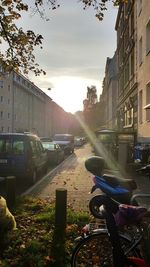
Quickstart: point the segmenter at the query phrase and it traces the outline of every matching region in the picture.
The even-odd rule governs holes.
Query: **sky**
[[[73,113],[80,110],[83,110],[83,101],[86,97],[87,91],[87,86],[96,85],[98,98],[100,96],[102,89],[101,85],[105,74],[105,66],[107,57],[113,57],[116,47],[116,38],[115,25],[117,13],[117,8],[113,7],[110,3],[105,14],[104,20],[101,22],[97,20],[92,9],[83,10],[83,4],[76,0],[59,0],[60,8],[57,9],[46,14],[50,21],[44,21],[37,15],[25,17],[24,26],[35,31],[37,33],[41,33],[44,38],[43,43],[43,49],[35,50],[36,60],[40,65],[40,67],[46,71],[46,76],[40,75],[39,77],[35,77],[33,73],[29,74],[29,79],[37,85],[41,89],[52,98],[52,100],[62,107],[65,111]],[[48,90],[49,87],[52,90]]]

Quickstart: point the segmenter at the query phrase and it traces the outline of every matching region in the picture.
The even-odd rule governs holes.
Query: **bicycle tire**
[[[105,214],[103,209],[102,208],[104,203],[103,202],[103,198],[101,198],[101,196],[103,197],[103,195],[97,195],[93,197],[92,197],[89,202],[89,209],[91,213],[95,218],[100,219],[105,219]],[[138,206],[138,204],[136,200],[134,200],[134,205],[137,206]],[[124,203],[125,202],[120,202],[120,203]],[[119,202],[117,203],[119,204]],[[113,199],[112,200],[113,202]],[[127,205],[127,202],[126,203]]]
[[[96,218],[100,219],[104,219],[104,215],[101,211],[100,208],[103,204],[99,195],[95,195],[97,196],[92,197],[90,201],[89,202],[89,209],[92,215]]]
[[[82,238],[76,246],[73,251],[71,259],[71,267],[100,267],[109,266],[109,267],[113,266],[112,253],[112,248],[108,233],[106,228],[105,232],[104,230],[100,231],[97,233],[94,232],[85,237]],[[134,248],[130,251],[131,243],[131,239],[125,235],[121,234],[120,233],[120,238],[123,250],[124,250],[125,254],[128,256],[140,257],[138,249]]]

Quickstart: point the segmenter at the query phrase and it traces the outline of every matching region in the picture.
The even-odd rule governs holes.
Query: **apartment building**
[[[138,115],[137,111],[138,107],[138,93],[137,70],[137,65],[136,61],[137,55],[136,38],[137,40],[136,16],[136,1],[132,0],[129,0],[128,3],[124,3],[120,4],[117,17],[115,30],[117,31],[117,51],[116,49],[118,60],[117,64],[118,66],[118,113],[117,117],[118,125],[118,130],[123,132],[132,133],[137,135],[137,119]]]
[[[107,58],[106,62],[105,73],[105,77],[103,81],[103,89],[102,94],[100,100],[103,104],[103,114],[105,119],[104,121],[103,128],[112,129],[114,129],[114,131],[117,127],[117,123],[116,116],[117,112],[118,96],[117,75],[117,59],[116,52],[113,58]]]
[[[67,113],[59,106],[47,95],[41,90],[33,83],[27,79],[22,75],[16,72],[6,73],[1,69],[0,74],[0,132],[20,132],[29,131],[34,133],[40,136],[50,136],[57,131],[65,131],[67,126],[66,121]]]
[[[137,25],[137,71],[138,91],[138,142],[150,142],[150,1],[148,0],[137,0],[136,3]]]

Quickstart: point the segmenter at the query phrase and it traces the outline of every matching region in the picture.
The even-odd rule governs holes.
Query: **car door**
[[[31,164],[31,167],[32,171],[35,170],[39,171],[40,169],[40,158],[37,143],[36,145],[36,140],[32,138],[30,141],[30,143],[31,153],[29,149],[29,164]]]
[[[58,144],[56,144],[56,148],[57,152],[58,163],[62,161],[64,157],[64,152]]]
[[[25,141],[22,137],[15,135],[16,136],[9,135],[4,136],[0,138],[0,172],[1,176],[13,175],[17,176],[25,172],[26,166],[25,145]]]
[[[19,175],[26,171],[26,165],[27,159],[25,151],[25,140],[21,138],[14,137],[13,139],[12,146],[12,173],[17,174],[15,175]]]
[[[7,137],[4,136],[0,137],[0,176],[14,175],[12,173],[12,142],[11,138],[6,136]]]
[[[38,157],[39,166],[38,166],[41,172],[44,168],[46,168],[48,158],[47,157],[47,153],[43,147],[41,142],[38,140],[36,140],[37,153]]]

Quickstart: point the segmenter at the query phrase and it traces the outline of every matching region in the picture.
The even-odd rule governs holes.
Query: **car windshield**
[[[43,147],[46,149],[53,151],[55,150],[55,144],[47,142],[42,142]]]

